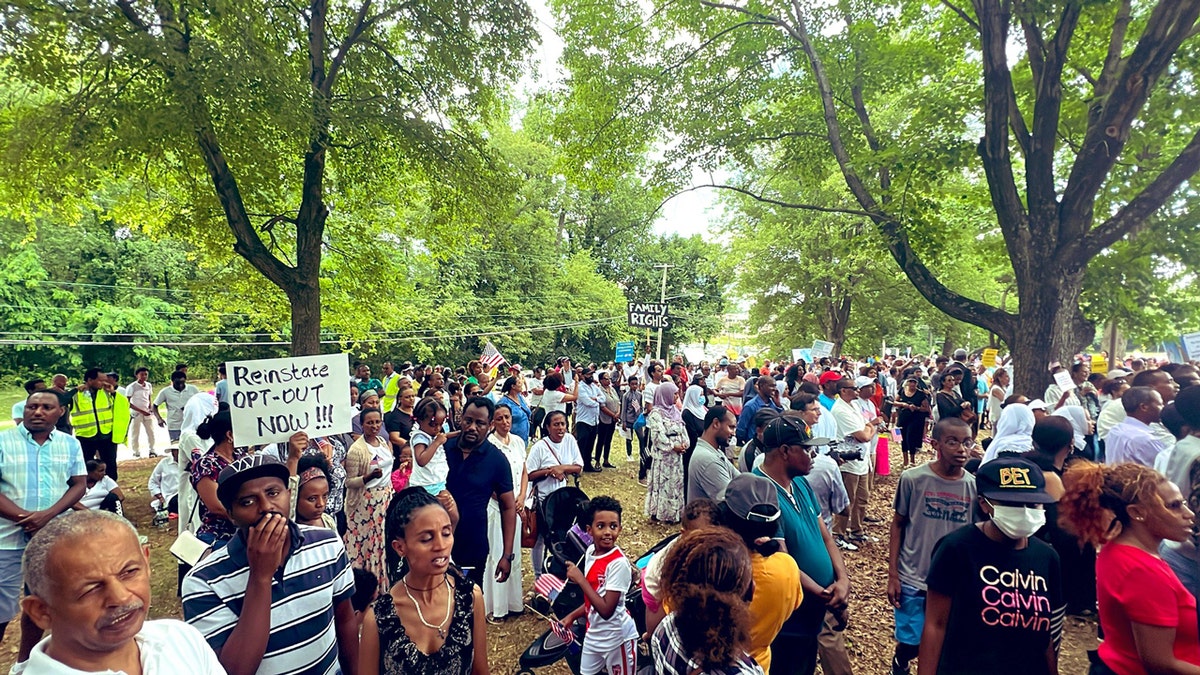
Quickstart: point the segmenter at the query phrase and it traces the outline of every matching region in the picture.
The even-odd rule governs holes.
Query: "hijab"
[[[679,388],[669,379],[664,379],[662,383],[656,389],[653,401],[653,409],[658,412],[667,419],[671,420],[677,423],[683,423],[680,411],[676,406],[676,396]]]
[[[1086,446],[1086,441],[1085,437],[1088,430],[1088,421],[1086,412],[1082,406],[1076,405],[1066,405],[1051,413],[1055,416],[1066,418],[1070,421],[1074,432],[1073,439],[1073,446],[1078,451],[1082,451]]]
[[[698,384],[692,384],[686,389],[684,397],[684,409],[690,412],[702,421],[707,413],[704,403],[704,387]]]
[[[981,460],[981,465],[995,459],[1001,453],[1025,453],[1033,448],[1032,432],[1035,424],[1035,418],[1033,412],[1024,404],[1014,403],[1004,409],[996,425],[996,435]]]

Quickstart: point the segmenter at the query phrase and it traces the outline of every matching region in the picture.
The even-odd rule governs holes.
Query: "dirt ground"
[[[877,478],[867,512],[882,522],[870,525],[869,533],[881,541],[864,545],[859,551],[844,554],[852,582],[851,623],[847,630],[847,646],[856,672],[871,675],[888,673],[893,646],[892,611],[886,600],[887,528],[896,481],[895,475]],[[146,483],[157,459],[122,461],[120,483],[126,495],[126,514],[151,543],[152,589],[151,617],[181,617],[180,603],[175,593],[177,565],[167,550],[174,539],[174,527],[153,528]],[[614,438],[614,461],[619,466],[599,474],[584,474],[580,487],[591,496],[606,494],[619,498],[625,509],[624,529],[619,543],[630,557],[638,557],[674,529],[651,523],[641,514],[645,491],[637,482],[637,464],[624,462],[624,443]],[[494,673],[506,675],[517,673],[519,656],[547,626],[544,621],[527,612],[522,616],[508,618],[488,626],[489,665]],[[1060,662],[1060,672],[1066,675],[1087,673],[1086,650],[1095,648],[1096,622],[1068,616]],[[16,659],[19,624],[15,620],[0,646],[0,666],[5,672]],[[525,550],[522,568],[528,597],[532,588],[529,553]],[[538,672],[566,675],[570,670],[561,662]],[[899,466],[898,450],[892,455],[892,466]]]

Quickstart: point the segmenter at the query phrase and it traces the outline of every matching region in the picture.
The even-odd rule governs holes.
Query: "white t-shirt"
[[[636,624],[625,606],[625,596],[630,587],[632,579],[631,565],[618,546],[604,555],[595,555],[595,544],[589,546],[585,555],[584,574],[590,578],[593,566],[599,561],[604,567],[598,574],[599,585],[594,589],[602,598],[609,590],[620,593],[613,615],[606,619],[601,616],[594,606],[590,606],[587,613],[588,626],[584,641],[585,651],[606,653],[615,650],[624,643],[638,638]]]
[[[188,673],[194,675],[225,675],[226,671],[221,665],[216,655],[198,630],[189,624],[175,619],[144,621],[142,629],[133,639],[138,643],[143,675],[175,675],[179,673]],[[73,669],[47,655],[46,650],[52,636],[47,636],[37,643],[26,662],[13,665],[9,675],[87,675],[88,671]],[[92,671],[99,675],[124,675],[124,671]]]
[[[643,388],[642,399],[644,405],[652,405],[655,393],[661,383],[656,383],[648,380]]]
[[[414,457],[413,468],[408,485],[422,487],[439,492],[444,489],[449,470],[443,446],[438,448],[427,464],[423,466],[419,466]],[[410,445],[415,449],[416,444],[429,445],[433,439],[418,427],[414,427],[410,437]],[[385,470],[385,476],[390,477],[390,473]]]
[[[547,413],[558,411],[565,412],[566,408],[566,404],[562,401],[565,395],[563,392],[546,390],[542,396],[541,407],[545,409]]]
[[[526,467],[529,473],[555,466],[562,465],[583,465],[583,460],[576,440],[572,434],[566,433],[561,441],[555,445],[549,438],[543,438],[539,440],[530,448],[526,461]],[[536,483],[536,489],[539,495],[543,497],[567,485],[567,479],[558,479],[552,476],[547,476]],[[531,480],[530,494],[535,490]]]
[[[851,438],[852,434],[861,431],[865,428],[865,421],[862,415],[855,407],[838,397],[829,413],[836,422],[841,443],[838,451],[848,451],[852,452],[856,449],[861,450],[863,454],[863,459],[847,461],[842,464],[840,468],[842,472],[854,475],[867,475],[869,468],[866,458],[871,444],[860,442]]]
[[[525,388],[529,401],[530,410],[534,410],[540,407],[543,395],[532,393],[536,389],[542,389],[543,385],[543,381],[531,376],[525,378]]]
[[[92,487],[88,489],[79,502],[89,509],[97,509],[108,495],[115,489],[118,488],[118,484],[110,477],[106,475]]]

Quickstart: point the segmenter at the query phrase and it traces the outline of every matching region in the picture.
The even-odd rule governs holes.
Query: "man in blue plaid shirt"
[[[82,498],[85,491],[86,468],[80,444],[73,436],[56,429],[56,423],[65,412],[56,393],[47,390],[34,392],[27,397],[23,423],[0,433],[0,623],[0,639],[11,620],[17,616],[22,585],[21,559],[30,537],[53,519],[67,511]],[[42,637],[41,629],[22,615],[22,631],[18,662],[26,661],[33,647]]]

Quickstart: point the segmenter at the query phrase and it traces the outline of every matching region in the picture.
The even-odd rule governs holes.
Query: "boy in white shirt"
[[[621,530],[621,504],[612,497],[600,496],[591,500],[585,513],[588,532],[594,542],[587,550],[583,572],[571,562],[567,564],[567,579],[578,584],[586,595],[584,604],[561,621],[567,627],[583,616],[587,615],[587,630],[583,641],[580,666],[580,675],[595,675],[606,670],[609,675],[634,675],[637,671],[637,631],[635,622],[625,607],[625,596],[632,582],[632,566],[616,543]]]

